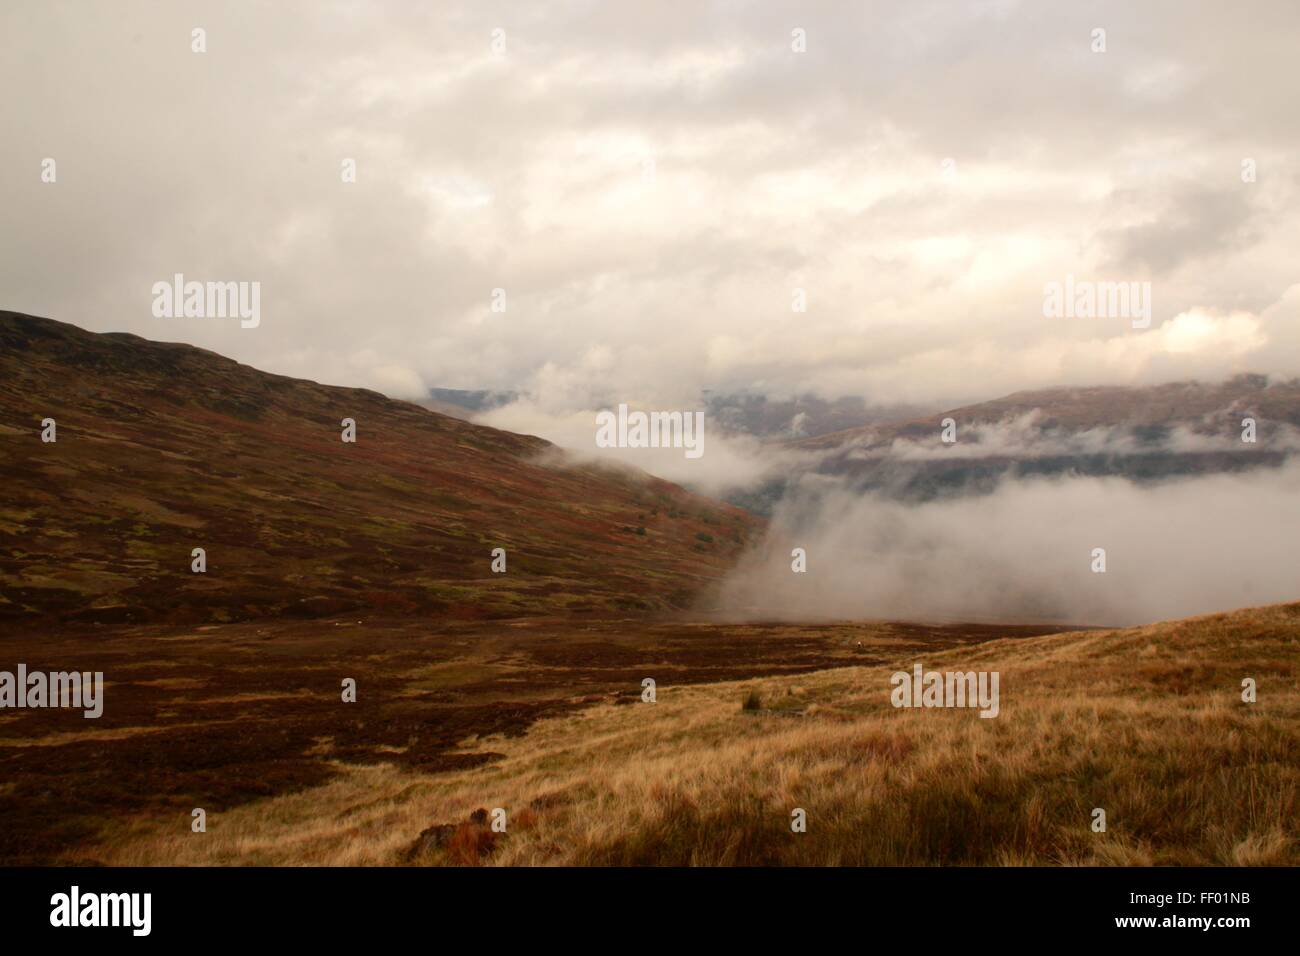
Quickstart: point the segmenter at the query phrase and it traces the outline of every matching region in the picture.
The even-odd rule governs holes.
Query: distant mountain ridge
[[[814,456],[809,471],[842,479],[857,489],[908,499],[926,499],[948,494],[989,492],[1005,477],[1068,475],[1117,476],[1146,481],[1279,465],[1300,450],[1300,380],[1272,383],[1263,375],[1243,374],[1219,384],[1186,382],[1147,387],[1061,388],[1019,392],[997,399],[891,423],[855,428],[786,443],[788,448]],[[788,481],[770,484],[762,502],[769,505],[784,493]],[[944,421],[951,420],[952,443],[943,441]],[[1255,441],[1242,440],[1250,430]]]
[[[439,404],[463,409],[470,412],[483,412],[514,402],[521,396],[517,391],[471,390],[431,387],[428,391],[428,400]]]
[[[866,425],[896,421],[917,415],[922,411],[921,406],[901,404],[869,405],[862,396],[848,396],[830,400],[811,394],[782,397],[765,395],[759,392],[721,392],[705,389],[701,397],[701,405],[712,427],[728,434],[743,434],[764,440],[781,441],[817,436]],[[466,420],[528,397],[525,393],[512,390],[429,388],[427,396],[416,404]],[[609,408],[619,403],[611,397],[598,404]]]
[[[1226,434],[1240,428],[1240,416],[1250,413],[1264,423],[1283,423],[1300,428],[1300,379],[1273,383],[1265,375],[1242,373],[1222,383],[1179,382],[1147,387],[1108,386],[1090,387],[1066,387],[1016,392],[1001,398],[883,424],[855,427],[791,442],[792,447],[823,449],[854,443],[880,444],[897,438],[921,438],[938,434],[938,422],[949,416],[961,425],[988,424],[1005,421],[1033,412],[1042,413],[1041,427],[1078,430],[1101,427],[1169,427],[1180,424],[1203,431]]]
[[[711,421],[726,432],[745,434],[764,439],[794,440],[900,420],[920,414],[921,408],[912,404],[869,405],[862,396],[849,396],[828,400],[812,394],[797,395],[789,398],[768,396],[758,393],[730,393],[710,392],[705,395],[705,407]]]

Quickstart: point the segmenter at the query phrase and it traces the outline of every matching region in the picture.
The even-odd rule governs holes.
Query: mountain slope
[[[571,464],[547,441],[471,424],[365,390],[340,388],[268,374],[192,346],[154,342],[124,334],[98,334],[46,319],[0,311],[0,478],[6,490],[0,509],[0,619],[51,618],[97,621],[225,621],[272,615],[313,616],[364,611],[461,616],[510,616],[537,612],[660,609],[688,605],[727,569],[759,522],[744,513],[640,473]],[[507,573],[491,573],[491,551],[506,548]],[[41,442],[41,421],[57,421],[57,443]],[[191,571],[193,548],[206,549],[207,573]],[[341,441],[343,418],[356,420],[357,442]]]
[[[905,421],[847,429],[789,443],[794,447],[812,450],[864,443],[877,444],[903,438],[926,439],[938,436],[940,421],[948,416],[964,426],[1007,422],[1037,412],[1037,428],[1073,431],[1120,427],[1148,430],[1151,434],[1180,425],[1206,434],[1227,435],[1239,433],[1243,415],[1258,417],[1262,435],[1268,427],[1284,424],[1300,428],[1300,380],[1270,383],[1264,375],[1244,374],[1218,384],[1183,382],[1143,388],[1116,386],[1030,390]]]
[[[788,443],[787,447],[811,456],[810,470],[844,479],[857,490],[877,492],[903,499],[926,499],[954,493],[990,492],[1004,476],[1065,475],[1120,476],[1145,481],[1279,465],[1300,450],[1300,381],[1270,383],[1261,375],[1242,375],[1221,384],[1176,383],[1146,388],[1106,387],[1029,391],[900,422],[851,429]],[[1242,441],[1243,419],[1255,419],[1255,442]],[[952,419],[957,441],[941,441],[942,422]],[[771,495],[784,493],[784,484]]]

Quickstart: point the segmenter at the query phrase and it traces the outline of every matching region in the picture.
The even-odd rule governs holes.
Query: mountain
[[[428,397],[431,401],[456,407],[472,412],[482,412],[515,402],[520,396],[519,392],[512,391],[468,390],[433,387],[428,389]]]
[[[913,405],[869,405],[862,396],[850,396],[829,400],[810,394],[787,397],[770,396],[756,392],[718,392],[705,389],[700,400],[709,422],[723,433],[747,435],[764,440],[783,441],[821,435],[862,426],[896,421],[921,414],[924,408]],[[429,388],[427,397],[417,401],[421,406],[458,418],[473,420],[478,415],[529,397],[516,391],[465,390],[444,388]],[[609,408],[619,403],[615,396],[607,396],[601,404]]]
[[[258,371],[206,350],[115,333],[98,334],[48,319],[0,311],[0,477],[6,490],[0,509],[0,618],[119,622],[223,622],[267,616],[313,617],[346,613],[498,617],[538,613],[658,610],[688,606],[719,579],[761,523],[751,516],[636,471],[576,464],[544,440],[472,424],[366,390],[333,387]],[[506,573],[492,573],[492,550],[506,549]],[[56,442],[42,442],[42,420],[55,419]],[[194,548],[206,551],[206,573],[191,570]],[[355,420],[356,443],[341,441],[344,418]]]
[[[429,388],[427,397],[415,403],[422,406],[449,416],[466,420],[471,420],[478,414],[512,403],[521,397],[520,393],[513,391],[467,390],[435,387]]]
[[[771,397],[756,393],[711,393],[705,394],[705,408],[711,422],[716,423],[723,431],[749,435],[763,439],[779,439],[794,440],[888,422],[919,415],[922,410],[916,406],[900,405],[868,405],[862,396],[851,396],[828,400],[809,394],[786,398]]]
[[[986,492],[1007,475],[1119,475],[1142,481],[1278,465],[1300,450],[1300,380],[1272,383],[1263,375],[1244,374],[1219,384],[1187,382],[1148,387],[1063,388],[1020,392],[995,400],[889,423],[854,428],[786,443],[786,447],[809,456],[807,471],[838,477],[856,488],[908,499],[926,499],[945,494]],[[940,438],[945,418],[954,422],[956,442],[947,443]],[[1243,441],[1244,419],[1254,419],[1255,442]],[[786,480],[765,489],[769,498],[782,495],[790,482]]]
[[[1153,436],[1179,425],[1207,434],[1231,434],[1240,431],[1240,419],[1247,414],[1259,418],[1262,430],[1277,423],[1300,427],[1300,380],[1271,383],[1267,376],[1245,373],[1218,384],[1184,382],[1148,387],[1121,387],[1057,388],[1017,392],[1001,398],[884,424],[851,428],[791,442],[794,447],[822,449],[852,444],[878,445],[898,438],[927,439],[938,435],[940,420],[949,416],[962,425],[1002,423],[1033,413],[1040,415],[1035,425],[1038,429],[1076,431],[1100,428],[1123,427],[1147,431]]]

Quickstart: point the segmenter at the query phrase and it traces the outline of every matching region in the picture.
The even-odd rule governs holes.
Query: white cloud
[[[297,4],[244,8],[134,2],[80,8],[75,18],[43,5],[5,5],[0,30],[23,41],[0,64],[0,82],[25,94],[0,101],[8,148],[0,158],[0,278],[8,306],[85,325],[195,343],[268,370],[409,392],[420,383],[528,391],[555,413],[619,399],[674,406],[712,389],[762,388],[946,404],[1047,384],[1146,382],[1226,374],[1248,367],[1300,375],[1298,338],[1274,305],[1292,283],[1300,184],[1289,171],[1300,128],[1277,121],[1300,96],[1287,42],[1300,30],[1300,7],[1261,1],[1246,18],[1211,2],[1104,3],[1079,12],[1041,4],[663,4],[595,6],[574,0],[539,7],[449,3],[435,8]],[[213,323],[160,324],[148,314],[150,283],[173,274],[263,281],[263,323],[255,333]],[[1157,311],[1150,330],[1042,319],[1042,286],[1065,275],[1153,283]],[[186,37],[197,16],[209,30],[209,54],[191,54]],[[1088,53],[1089,29],[1107,23],[1109,52]],[[59,159],[58,185],[38,181],[41,157]],[[808,28],[808,53],[788,50],[794,22]],[[1257,158],[1259,182],[1240,183],[1240,160]],[[357,159],[358,182],[340,183],[341,158]],[[808,312],[791,313],[793,284],[807,289]],[[507,54],[491,53],[491,29],[505,25]],[[489,312],[489,294],[506,288],[508,312]]]
[[[724,587],[723,606],[734,613],[760,618],[864,618],[1065,621],[1082,624],[1131,624],[1295,599],[1294,568],[1300,564],[1300,540],[1287,520],[1300,489],[1300,463],[1283,468],[1141,486],[1119,478],[1082,478],[1004,482],[993,495],[908,504],[821,486],[817,495],[797,496],[781,504],[767,546],[749,555]],[[790,550],[801,546],[807,553],[807,573],[792,573]],[[1106,550],[1106,573],[1093,572],[1093,549]]]

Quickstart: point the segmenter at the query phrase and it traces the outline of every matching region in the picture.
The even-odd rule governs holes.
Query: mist
[[[931,440],[896,438],[876,446],[866,440],[829,451],[823,458],[840,454],[852,461],[922,462],[961,459],[1012,458],[1021,460],[1038,457],[1153,454],[1250,453],[1256,448],[1289,454],[1300,450],[1300,430],[1284,422],[1265,422],[1263,444],[1252,446],[1241,441],[1240,412],[1234,416],[1229,409],[1217,415],[1212,425],[1217,431],[1198,430],[1182,423],[1161,427],[1159,433],[1124,424],[1075,429],[1044,426],[1041,409],[1001,421],[962,425],[960,440],[950,444],[937,440],[938,428]]]
[[[721,608],[736,617],[790,620],[876,618],[1058,622],[1098,625],[1128,625],[1297,599],[1300,543],[1288,518],[1300,497],[1300,464],[1292,462],[1283,467],[1142,485],[1120,478],[1005,479],[992,494],[910,504],[872,494],[857,494],[819,475],[803,481],[776,508],[768,536],[723,583]],[[792,572],[792,548],[806,549],[807,572]],[[1105,549],[1106,572],[1092,571],[1096,548]]]
[[[680,448],[598,448],[595,443],[597,410],[555,411],[532,399],[524,398],[471,417],[477,423],[543,438],[558,445],[579,460],[613,462],[631,466],[712,497],[722,498],[760,485],[766,480],[814,466],[819,456],[803,453],[778,445],[766,444],[751,436],[725,432],[715,427],[713,418],[706,416],[702,445],[704,452],[699,458],[688,458]]]

